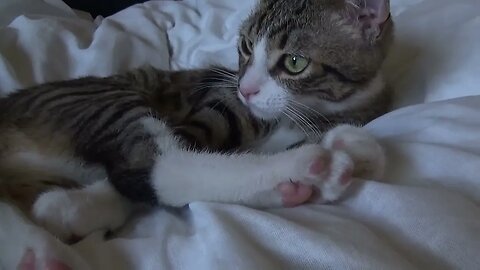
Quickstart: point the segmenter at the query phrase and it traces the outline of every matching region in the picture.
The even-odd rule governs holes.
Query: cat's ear
[[[378,38],[382,33],[383,27],[385,23],[389,20],[390,16],[390,0],[345,0],[347,3],[347,7],[349,19],[359,26],[370,38]]]

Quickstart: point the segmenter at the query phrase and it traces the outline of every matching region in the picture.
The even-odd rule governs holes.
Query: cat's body
[[[216,68],[202,70],[169,72],[145,68],[106,78],[86,78],[47,84],[20,91],[0,100],[0,196],[21,206],[39,222],[63,239],[73,235],[84,235],[96,229],[112,229],[123,223],[131,208],[130,202],[179,207],[194,201],[236,203],[256,207],[294,206],[311,199],[314,187],[320,192],[319,202],[335,201],[351,182],[351,176],[378,177],[383,165],[383,154],[379,145],[367,134],[357,128],[342,126],[329,131],[319,144],[309,144],[304,142],[318,142],[325,132],[343,123],[361,125],[386,112],[389,104],[389,94],[379,72],[390,37],[391,22],[388,16],[388,0],[352,1],[305,0],[299,1],[262,1],[242,27],[239,40],[240,67],[238,73]],[[265,154],[281,129],[287,129],[295,136],[289,141],[281,139],[280,150],[299,142],[304,145],[272,154]],[[60,185],[72,189],[51,189]]]
[[[0,101],[1,110],[0,115],[0,184],[4,198],[14,202],[28,212],[31,208],[39,194],[61,187],[69,189],[83,187],[107,178],[120,193],[131,201],[153,205],[181,206],[195,200],[204,200],[240,203],[259,207],[280,206],[274,203],[260,204],[233,198],[210,198],[201,195],[180,199],[181,195],[173,193],[174,199],[166,200],[159,196],[149,182],[152,169],[157,159],[171,152],[181,152],[185,149],[226,153],[225,157],[234,152],[271,152],[275,146],[267,146],[280,128],[288,129],[293,135],[288,142],[284,139],[280,146],[284,148],[290,144],[309,139],[298,127],[284,119],[279,122],[266,121],[255,118],[239,101],[235,87],[223,87],[233,74],[226,70],[216,68],[203,70],[170,72],[147,67],[138,69],[125,74],[104,78],[89,77],[71,81],[46,84],[17,92]],[[379,114],[369,106],[358,111],[351,111],[351,117],[340,117],[338,122],[327,114],[329,122],[322,126],[317,124],[323,131],[344,123],[361,125]],[[157,129],[165,133],[159,146],[157,135],[149,129]],[[199,188],[187,187],[177,191],[186,194],[189,188],[195,191]],[[291,178],[286,175],[283,182]],[[319,135],[311,131],[311,136]]]
[[[85,185],[108,176],[115,182],[121,182],[124,174],[134,177],[137,170],[142,176],[150,171],[155,161],[155,157],[165,150],[158,149],[154,136],[144,126],[143,121],[158,120],[175,138],[177,147],[191,148],[213,151],[237,151],[269,133],[270,125],[252,117],[246,108],[237,101],[235,88],[218,87],[212,80],[227,80],[226,76],[211,70],[176,72],[162,71],[147,67],[124,74],[105,78],[89,77],[66,82],[52,83],[20,91],[0,101],[1,108],[0,117],[0,174],[3,178],[26,179],[24,183],[25,189],[34,184],[36,189],[50,189],[49,185],[61,185],[64,178],[67,185],[74,183]],[[135,199],[153,204],[158,204],[153,193],[146,188],[139,194],[131,194]],[[18,185],[18,181],[3,180],[9,184]],[[206,87],[205,80],[211,80]]]

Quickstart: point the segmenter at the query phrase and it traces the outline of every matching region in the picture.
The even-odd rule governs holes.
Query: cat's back
[[[21,119],[25,120],[37,118],[47,114],[50,116],[60,115],[63,111],[77,107],[95,106],[102,97],[106,97],[112,94],[112,92],[125,92],[131,87],[126,80],[122,80],[115,77],[104,78],[96,77],[86,77],[71,80],[51,82],[18,90],[5,97],[0,98],[0,125],[7,122],[11,123]]]
[[[122,117],[119,113],[115,114],[115,110],[125,112],[145,103],[144,97],[134,90],[132,85],[120,77],[101,78],[97,77],[86,77],[72,80],[48,83],[20,90],[0,99],[0,158],[10,155],[14,152],[24,151],[28,152],[67,153],[73,152],[73,140],[80,138],[87,131],[95,126],[95,122],[107,121]]]

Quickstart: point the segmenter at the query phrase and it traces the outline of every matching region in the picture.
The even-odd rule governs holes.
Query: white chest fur
[[[264,153],[276,153],[285,150],[290,146],[300,142],[306,138],[305,134],[300,130],[291,126],[287,123],[281,123],[277,129],[268,137],[260,142],[259,144],[255,145],[254,150],[255,152]]]

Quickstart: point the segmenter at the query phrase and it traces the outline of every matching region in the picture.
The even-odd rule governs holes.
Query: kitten
[[[391,37],[392,27],[387,0],[339,1],[323,0],[263,0],[241,27],[239,42],[239,73],[217,68],[168,72],[146,67],[106,78],[90,77],[46,84],[22,90],[0,100],[0,196],[19,205],[32,214],[32,218],[62,239],[75,235],[83,236],[97,229],[113,229],[123,224],[134,203],[179,207],[195,201],[206,201],[243,204],[254,207],[294,206],[311,200],[314,188],[321,192],[317,202],[337,201],[354,177],[380,177],[383,165],[382,148],[364,131],[341,123],[361,125],[387,111],[389,94],[379,72]],[[300,146],[272,154],[262,153],[284,127],[291,128],[293,122],[296,127],[294,140],[283,143],[283,148],[300,141]],[[75,189],[58,189],[51,186],[79,187]],[[322,143],[313,143],[326,132]]]

